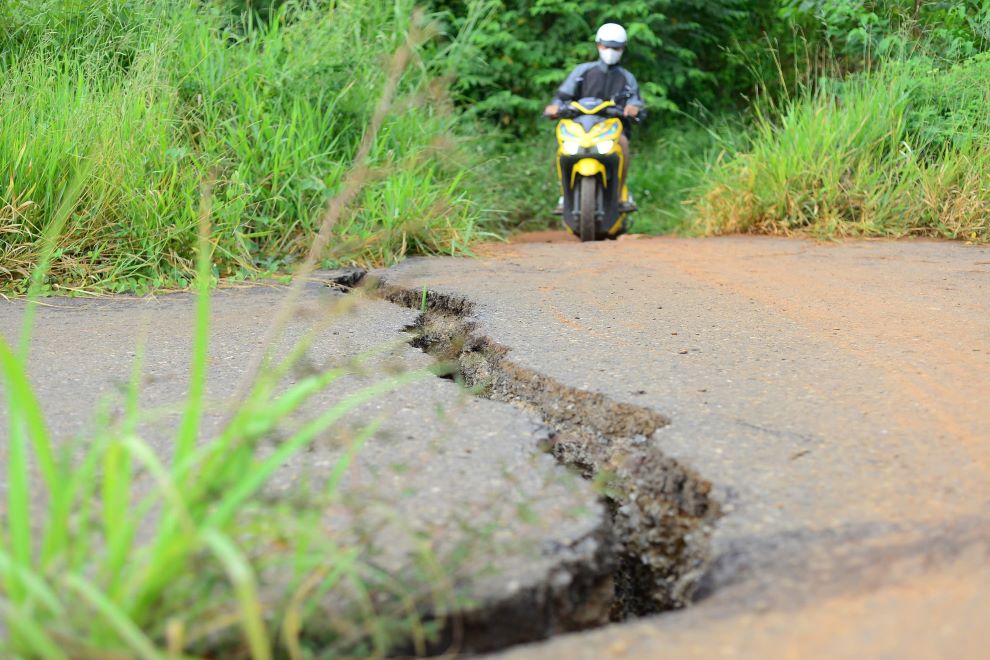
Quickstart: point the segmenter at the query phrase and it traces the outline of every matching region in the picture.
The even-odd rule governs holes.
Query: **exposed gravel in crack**
[[[538,415],[553,429],[548,448],[559,461],[600,484],[607,499],[617,540],[612,619],[617,620],[687,606],[709,561],[709,542],[714,522],[720,515],[718,503],[710,496],[711,484],[686,466],[663,454],[654,441],[653,434],[669,422],[653,410],[611,400],[602,394],[575,389],[509,360],[508,349],[480,333],[472,318],[473,305],[465,299],[428,290],[425,311],[410,330],[416,334],[412,344],[451,365],[460,379],[480,395],[514,404]],[[424,292],[382,282],[376,290],[385,300],[414,309],[421,309]]]

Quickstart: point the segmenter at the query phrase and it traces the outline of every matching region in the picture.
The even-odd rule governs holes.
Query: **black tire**
[[[596,186],[597,182],[595,177],[586,176],[581,178],[580,191],[580,204],[579,237],[582,242],[589,241],[594,241],[596,237],[596,224],[595,220],[596,208]]]

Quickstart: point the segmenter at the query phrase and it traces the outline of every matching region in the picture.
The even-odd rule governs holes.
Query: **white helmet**
[[[596,42],[610,48],[625,48],[627,41],[627,34],[625,29],[620,25],[613,23],[606,23],[599,28],[596,37]]]

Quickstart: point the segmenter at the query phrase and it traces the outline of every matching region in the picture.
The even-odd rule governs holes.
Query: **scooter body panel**
[[[594,241],[619,235],[627,229],[626,214],[620,212],[621,201],[625,201],[627,192],[619,183],[625,155],[618,143],[623,131],[622,121],[615,115],[615,102],[596,99],[583,99],[569,104],[571,117],[562,118],[557,124],[556,133],[558,144],[556,160],[563,199],[563,218],[565,226],[573,233],[580,236],[581,205],[590,201],[594,206]],[[581,200],[582,180],[591,176],[595,182],[594,200]]]

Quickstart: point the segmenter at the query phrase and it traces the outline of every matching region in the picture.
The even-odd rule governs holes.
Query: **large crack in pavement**
[[[855,241],[827,245],[765,237],[730,237],[704,240],[653,239],[610,245],[514,245],[485,247],[485,259],[415,259],[381,273],[389,282],[411,290],[388,293],[413,311],[421,307],[423,285],[447,296],[426,295],[423,348],[453,359],[467,381],[476,362],[482,370],[475,384],[494,397],[515,397],[556,426],[555,449],[587,472],[608,473],[609,451],[595,444],[595,428],[583,439],[568,438],[551,388],[540,376],[621,402],[650,406],[672,421],[645,442],[712,481],[711,499],[724,511],[707,540],[685,527],[696,552],[677,564],[677,530],[666,533],[674,562],[684,579],[660,579],[659,600],[690,600],[694,569],[704,572],[689,610],[521,647],[512,657],[575,658],[679,656],[705,658],[719,653],[816,657],[918,654],[978,657],[988,635],[978,616],[986,593],[985,548],[959,531],[980,528],[988,510],[986,395],[986,306],[971,294],[986,289],[986,251],[948,243]],[[623,532],[634,557],[639,533],[656,531],[649,524]],[[629,503],[629,490],[612,494],[616,516]],[[580,406],[581,393],[564,393],[564,401]],[[689,562],[707,552],[712,557],[709,566]],[[573,413],[580,431],[583,413]]]
[[[484,334],[473,319],[473,305],[469,300],[435,291],[414,290],[382,281],[372,283],[376,295],[390,302],[422,312],[409,330],[414,335],[411,344],[450,366],[457,379],[477,395],[509,403],[536,415],[551,429],[547,449],[561,464],[598,483],[611,515],[615,540],[613,586],[609,606],[611,622],[688,606],[710,560],[709,544],[716,520],[720,517],[720,506],[711,494],[712,484],[685,465],[662,453],[653,435],[670,422],[652,409],[614,401],[601,393],[572,388],[509,359],[510,350]],[[588,627],[586,621],[561,625],[562,630]],[[491,616],[498,616],[498,608],[489,611]]]

